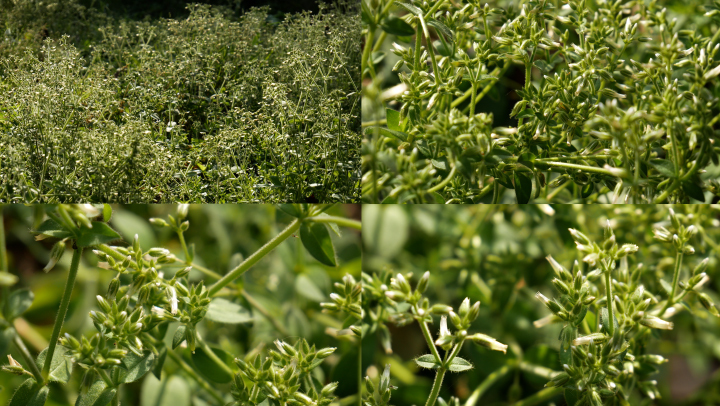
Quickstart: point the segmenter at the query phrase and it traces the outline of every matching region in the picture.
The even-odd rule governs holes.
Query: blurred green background
[[[322,265],[308,254],[298,237],[286,240],[236,281],[287,330],[286,335],[279,332],[269,320],[253,309],[243,297],[228,298],[243,305],[253,318],[247,323],[231,325],[214,323],[206,320],[197,326],[208,343],[218,346],[236,356],[241,356],[254,349],[273,349],[273,340],[282,339],[293,344],[301,337],[318,347],[339,347],[318,369],[321,382],[341,381],[335,394],[340,398],[357,393],[357,344],[349,340],[333,337],[326,329],[340,329],[342,320],[321,312],[319,302],[328,301],[334,283],[349,273],[359,278],[361,264],[359,231],[341,227],[341,237],[331,233],[338,259],[338,267],[333,268]],[[27,287],[36,295],[32,306],[16,326],[34,355],[46,348],[65,283],[71,256],[65,255],[55,268],[46,274],[41,271],[48,260],[53,241],[35,241],[30,231],[42,218],[43,206],[8,205],[1,206],[4,216],[10,272],[20,276],[14,289]],[[284,229],[294,219],[271,205],[190,205],[188,217],[191,226],[185,233],[186,242],[195,246],[195,262],[221,274],[226,273]],[[147,219],[154,217],[167,218],[168,214],[175,215],[176,205],[113,205],[113,217],[109,224],[130,242],[137,232],[143,250],[155,246],[167,248],[178,258],[184,258],[176,235],[171,229],[152,226]],[[96,256],[87,250],[83,256],[67,317],[62,331],[77,336],[96,332],[87,313],[97,308],[96,295],[105,293],[114,272],[98,268]],[[75,369],[69,385],[52,384],[46,406],[74,404],[82,374],[80,367]],[[158,382],[151,374],[126,387],[123,405],[156,405],[141,394],[157,389]],[[26,378],[2,372],[0,378],[0,405],[6,405],[13,392]],[[189,379],[184,382],[185,403],[175,406],[206,405],[197,396],[203,392]],[[355,205],[337,205],[326,212],[332,215],[359,219],[361,209]],[[0,363],[6,364],[8,351],[17,360],[23,359],[13,346],[0,348]],[[164,371],[183,375],[168,357]],[[189,276],[195,283],[204,277],[194,269]],[[213,384],[221,392],[230,394],[230,385]],[[176,327],[169,326],[168,334],[171,338]],[[163,269],[166,274],[178,267]],[[185,350],[182,355],[188,357],[189,351]],[[214,280],[205,277],[206,284]]]
[[[538,291],[549,297],[558,296],[551,283],[554,274],[545,257],[551,255],[569,269],[574,259],[583,262],[567,229],[576,228],[593,240],[601,240],[605,224],[609,219],[619,243],[636,243],[641,249],[629,262],[641,262],[646,266],[643,282],[649,292],[666,297],[658,280],[672,280],[675,249],[654,239],[652,229],[658,225],[669,226],[668,206],[602,205],[494,205],[452,207],[436,205],[363,205],[363,272],[413,272],[413,287],[424,271],[432,272],[427,295],[431,304],[444,303],[457,308],[465,297],[481,301],[480,316],[469,331],[487,334],[510,346],[507,355],[475,345],[464,345],[460,356],[471,361],[476,368],[468,372],[447,375],[440,394],[445,400],[454,395],[464,401],[487,376],[519,353],[525,361],[557,370],[561,369],[558,359],[560,323],[537,329],[531,323],[551,313],[534,296]],[[711,316],[692,294],[686,299],[693,312],[681,312],[672,318],[676,328],[657,335],[647,352],[662,354],[669,359],[656,376],[662,396],[654,405],[718,405],[720,401],[720,320]],[[381,373],[385,364],[391,364],[392,384],[399,388],[393,392],[391,403],[396,406],[423,405],[430,392],[434,371],[419,371],[412,359],[429,352],[417,322],[397,329],[391,326],[393,354],[385,354],[376,335],[365,337],[363,344],[363,369],[371,377]],[[720,207],[702,205],[672,206],[677,213],[685,213],[700,231],[691,242],[697,253],[684,258],[685,273],[706,257],[710,258],[707,273],[712,280],[704,288],[716,304],[720,302],[720,220]],[[544,387],[545,379],[519,371],[510,374],[491,387],[481,399],[481,405],[503,405],[530,396]],[[645,404],[636,396],[628,400],[632,405]],[[551,402],[562,406],[566,402],[559,396]],[[437,319],[430,332],[437,334]]]

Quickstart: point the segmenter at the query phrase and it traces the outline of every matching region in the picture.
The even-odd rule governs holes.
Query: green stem
[[[446,370],[444,367],[440,367],[437,372],[436,375],[431,392],[425,405],[426,406],[433,406],[438,398],[443,379],[446,372]]]
[[[362,351],[358,350],[357,360],[358,366],[357,386],[358,390],[357,399],[357,406],[362,406],[362,396],[360,396],[360,390],[363,386],[362,359]]]
[[[206,381],[197,374],[193,368],[188,365],[181,357],[169,349],[167,353],[174,362],[193,379],[209,394],[216,400],[218,401],[218,404],[225,404],[225,401],[221,395],[217,393],[213,387]]]
[[[183,231],[178,228],[176,230],[183,252],[185,256],[185,263],[189,265],[191,261],[190,255],[184,238],[184,234]]]
[[[486,377],[484,381],[477,387],[466,401],[465,406],[475,406],[483,394],[494,384],[499,380],[505,376],[514,369],[514,364],[506,364],[506,365],[495,371]]]
[[[613,309],[612,286],[611,273],[609,269],[605,271],[606,292],[607,298],[607,306],[609,315],[608,328],[611,337],[614,332],[614,322]]]
[[[293,235],[296,230],[300,228],[301,220],[295,219],[288,227],[245,260],[237,267],[231,271],[209,288],[209,294],[211,297],[218,293],[221,289],[242,275],[251,267],[286,239]]]
[[[74,250],[72,259],[65,288],[59,309],[56,318],[48,348],[44,366],[42,372],[42,376],[46,379],[49,374],[51,364],[60,333],[69,304],[78,270],[81,256],[82,256],[83,248],[81,247]]]
[[[197,342],[202,349],[211,360],[227,373],[231,375],[235,375],[234,371],[223,362],[215,353],[203,339],[199,332],[196,332]]]
[[[112,380],[107,373],[107,372],[101,369],[96,369],[99,375],[108,386],[109,387],[113,387],[115,386]]]
[[[603,168],[584,165],[574,164],[562,162],[547,161],[543,161],[535,160],[536,164],[553,168],[563,168],[576,169],[588,172],[598,173],[615,177],[619,177],[617,174],[610,170]]]
[[[430,349],[438,364],[442,364],[443,361],[437,350],[437,349],[433,341],[426,322],[422,321],[419,324],[428,345]]]
[[[672,287],[670,295],[666,303],[663,307],[658,316],[662,318],[665,313],[667,309],[675,303],[675,295],[678,283],[683,257],[683,253],[680,249],[676,254],[675,266],[674,271]]]
[[[258,302],[243,289],[240,292],[242,296],[246,299],[251,306],[257,310],[271,322],[278,332],[285,336],[290,335],[286,328],[282,325],[278,319],[270,314],[268,310],[266,309]]]
[[[549,387],[551,388],[546,388],[538,392],[531,396],[513,404],[513,406],[531,406],[539,404],[559,395],[563,392],[564,388],[553,387]]]
[[[8,263],[5,238],[4,223],[3,208],[4,207],[0,206],[0,274],[8,274]],[[5,307],[5,303],[9,295],[9,286],[3,285],[1,291],[2,293],[2,297],[0,301],[0,314],[3,314],[3,310]]]
[[[44,380],[43,376],[41,373],[37,364],[22,340],[16,331],[14,341],[17,347],[24,359],[35,379],[38,384],[43,384]]]
[[[456,166],[453,166],[450,172],[446,178],[438,184],[428,190],[427,193],[433,193],[438,191],[442,189],[451,181],[455,174],[456,170]]]
[[[340,226],[348,227],[360,230],[362,229],[362,222],[354,220],[335,216],[324,216],[322,217],[310,217],[305,219],[306,221],[310,221],[318,223],[334,223]]]

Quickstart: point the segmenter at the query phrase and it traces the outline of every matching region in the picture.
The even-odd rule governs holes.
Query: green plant
[[[513,193],[516,202],[627,202],[646,203],[706,201],[709,195],[718,195],[718,148],[712,140],[717,137],[718,105],[720,90],[718,59],[718,3],[690,2],[681,6],[669,1],[520,1],[425,1],[365,0],[362,12],[365,46],[362,61],[364,86],[363,199],[368,202],[497,203],[510,200]]]
[[[34,294],[28,289],[8,290],[18,280],[9,274],[4,243],[0,258],[3,285],[0,327],[0,350],[5,351],[11,341],[21,357],[17,360],[8,354],[9,364],[3,367],[4,372],[29,376],[11,392],[10,405],[43,405],[56,387],[69,392],[73,370],[82,370],[82,383],[74,395],[76,405],[103,405],[136,404],[126,387],[142,380],[143,393],[139,404],[146,405],[167,402],[190,405],[189,384],[197,390],[196,399],[210,405],[329,405],[337,402],[338,383],[331,382],[322,365],[331,360],[334,364],[345,357],[335,349],[352,352],[354,334],[333,333],[335,346],[315,346],[327,341],[307,327],[298,330],[293,323],[285,324],[277,313],[278,301],[259,297],[245,273],[297,232],[301,245],[318,263],[305,265],[300,249],[295,257],[293,289],[317,303],[326,297],[317,281],[330,280],[325,273],[340,265],[330,232],[340,234],[339,226],[360,229],[360,223],[345,217],[327,214],[332,206],[282,205],[279,212],[293,219],[286,228],[245,258],[235,257],[228,272],[222,275],[200,264],[205,257],[186,241],[190,227],[188,205],[181,205],[165,218],[150,218],[151,223],[177,237],[177,257],[169,249],[157,246],[143,249],[139,234],[127,245],[116,230],[108,225],[114,210],[108,205],[59,205],[54,206],[36,206],[34,233],[37,240],[55,239],[45,272],[60,264],[68,247],[72,254],[68,276],[47,347],[35,359],[26,345],[29,335],[19,333],[17,321],[33,304]],[[96,296],[89,312],[92,330],[71,334],[63,327],[82,260],[91,249],[98,266],[112,273],[107,290]],[[330,333],[341,329],[342,322],[331,317],[324,319]],[[359,396],[356,389],[346,386],[340,390],[349,401]],[[273,335],[276,349],[266,349],[266,340]],[[353,278],[348,274],[337,287],[342,290]],[[250,334],[249,322],[262,329]],[[208,337],[215,337],[219,342],[211,346]],[[292,318],[303,320],[305,316],[295,313]],[[308,338],[296,335],[304,331]],[[304,268],[317,267],[314,272]],[[226,333],[211,331],[218,328]]]
[[[252,9],[238,17],[227,8],[196,4],[188,6],[188,18],[132,21],[104,16],[91,25],[93,35],[69,29],[53,30],[53,35],[42,43],[4,55],[0,64],[0,148],[4,152],[0,170],[0,201],[52,203],[85,201],[100,202],[350,202],[359,200],[359,66],[360,49],[352,33],[359,31],[359,21],[353,18],[355,6],[347,0],[321,7],[319,14],[301,13],[273,23],[268,17],[268,8]],[[33,7],[17,6],[8,10],[7,18],[16,15],[46,19],[45,14],[32,14]]]
[[[718,358],[714,348],[720,329],[717,307],[718,231],[718,207],[698,205],[652,206],[636,205],[610,206],[506,206],[502,205],[447,207],[432,205],[366,205],[363,212],[365,255],[363,262],[363,323],[366,382],[363,396],[368,404],[380,406],[430,403],[472,406],[481,404],[538,405],[542,404],[595,405],[657,404],[662,405],[698,405],[718,396],[712,367],[695,376],[705,382],[682,396],[676,392],[684,387],[675,368],[696,357],[711,365]],[[460,331],[447,333],[440,322],[440,335],[427,335],[415,316],[417,296],[435,305],[428,307],[433,312],[455,309],[458,314],[476,300],[483,303],[465,339],[477,335],[486,346],[463,346],[456,354],[469,363],[460,374],[446,374],[440,388],[436,376],[442,372],[425,347],[457,342]],[[401,275],[391,279],[388,269],[402,269]],[[546,292],[554,286],[555,298]],[[417,280],[416,289],[406,281]],[[435,366],[430,374],[422,368]]]

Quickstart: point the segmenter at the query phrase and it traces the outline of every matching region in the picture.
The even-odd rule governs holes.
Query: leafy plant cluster
[[[4,56],[0,69],[0,147],[2,151],[0,200],[42,202],[153,202],[186,201],[197,202],[274,201],[342,202],[358,200],[359,172],[359,47],[353,33],[360,30],[352,2],[336,2],[331,6],[323,6],[318,14],[302,13],[288,16],[284,21],[268,18],[268,8],[254,8],[237,18],[227,8],[196,4],[188,6],[189,16],[181,20],[169,19],[134,21],[99,18],[96,24],[85,21],[77,32],[53,29],[54,36],[42,42],[42,46]],[[16,6],[11,14],[32,13],[32,7]],[[88,18],[97,13],[77,13]]]
[[[719,85],[718,46],[718,4],[701,2],[627,1],[614,2],[581,0],[512,2],[367,0],[362,2],[365,44],[362,62],[364,85],[363,200],[370,202],[420,202],[445,203],[508,202],[627,202],[646,203],[706,201],[709,196],[718,194],[718,160],[717,133]]]
[[[32,230],[38,240],[54,239],[45,273],[60,264],[69,247],[72,254],[67,280],[47,347],[35,358],[27,347],[29,325],[23,317],[33,303],[35,296],[30,289],[9,289],[19,278],[9,273],[3,238],[2,309],[0,350],[5,354],[10,344],[16,351],[6,353],[9,361],[2,371],[27,377],[15,386],[12,379],[2,379],[11,405],[43,405],[50,402],[80,405],[161,404],[190,405],[190,387],[194,388],[194,401],[210,405],[329,405],[339,400],[338,395],[351,401],[358,396],[356,387],[330,380],[328,362],[335,367],[350,356],[355,357],[356,334],[348,328],[360,317],[349,316],[344,322],[324,315],[327,329],[296,328],[298,321],[308,323],[305,315],[293,314],[296,324],[282,324],[283,314],[278,315],[278,300],[266,300],[241,278],[253,265],[298,231],[302,248],[323,265],[311,273],[296,264],[295,291],[318,304],[326,297],[318,282],[329,279],[325,271],[338,266],[338,259],[329,231],[340,233],[339,225],[360,229],[359,221],[325,214],[331,206],[289,205],[280,207],[293,221],[281,232],[246,258],[238,257],[228,273],[221,275],[199,263],[192,245],[186,244],[186,233],[190,228],[188,205],[181,205],[165,218],[151,218],[151,223],[174,234],[179,243],[180,258],[164,247],[143,248],[138,233],[127,245],[119,233],[109,226],[114,210],[108,205],[36,206],[39,225]],[[93,300],[88,313],[92,331],[83,330],[72,334],[63,327],[85,249],[91,249],[99,267],[113,274],[108,284]],[[337,285],[351,308],[359,308],[359,284],[355,287],[348,273]],[[134,382],[143,382],[139,403],[132,394]],[[80,370],[82,377],[79,388],[71,382],[74,370]],[[275,349],[265,348],[273,335]],[[219,341],[211,346],[207,338],[214,338]],[[330,299],[342,297],[333,292]],[[342,373],[333,373],[332,377],[342,377]],[[334,341],[334,346],[319,345]],[[58,388],[53,397],[50,388]]]
[[[366,380],[364,396],[369,405],[414,404],[473,405],[484,404],[538,405],[543,404],[596,405],[661,404],[705,404],[718,396],[711,365],[720,356],[714,343],[720,330],[717,307],[718,208],[709,206],[537,206],[495,206],[449,209],[436,206],[399,207],[367,206],[364,211],[366,254],[363,265],[364,344]],[[474,337],[482,346],[465,346],[455,354],[467,363],[454,368],[462,373],[443,376],[443,362],[436,363],[426,349],[448,345],[452,351],[458,343]],[[446,319],[427,331],[414,323],[425,299],[432,304],[428,313],[446,312],[456,331],[449,331]],[[682,365],[695,358],[705,360],[690,367],[699,383],[681,395],[687,384],[666,362]],[[463,308],[474,322],[468,327],[461,326]],[[386,269],[402,269],[394,279]],[[476,315],[471,302],[483,302]],[[547,293],[551,285],[557,294]],[[411,278],[417,280],[413,290]]]

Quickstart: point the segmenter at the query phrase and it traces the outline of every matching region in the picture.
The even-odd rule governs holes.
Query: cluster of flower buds
[[[107,369],[121,365],[123,360],[128,355],[128,350],[124,348],[118,348],[113,344],[109,343],[108,340],[99,333],[95,334],[89,339],[82,335],[79,341],[74,337],[66,333],[65,336],[59,339],[59,344],[68,349],[70,355],[74,362],[85,368]],[[137,350],[137,345],[133,345],[133,349]]]
[[[390,385],[390,366],[389,364],[385,366],[384,372],[380,376],[379,384],[376,388],[369,376],[365,376],[365,392],[363,395],[363,405],[372,406],[388,406],[391,398],[391,391],[398,388],[397,387]]]
[[[333,285],[341,293],[331,293],[330,298],[334,301],[320,304],[324,311],[332,313],[342,312],[351,316],[355,320],[361,320],[364,316],[361,304],[362,283],[355,280],[349,273],[343,277],[342,282],[337,282]]]
[[[171,227],[174,231],[179,232],[183,232],[188,230],[189,226],[189,221],[183,221],[187,216],[189,208],[189,204],[179,204],[176,212],[177,218],[171,215],[168,215],[168,219],[169,223],[163,219],[159,218],[152,218],[148,221],[152,224],[159,227]]]
[[[669,231],[666,227],[662,226],[653,229],[654,237],[663,242],[672,243],[677,251],[687,255],[695,254],[695,248],[688,243],[697,232],[697,228],[693,225],[686,227],[681,221],[681,216],[677,215],[673,209],[669,209],[669,213],[671,229]],[[686,220],[682,215],[682,221]]]
[[[271,351],[269,356],[264,361],[258,356],[251,362],[236,358],[235,362],[239,368],[239,373],[235,375],[232,392],[236,406],[255,405],[261,394],[282,404],[294,406],[327,406],[335,399],[334,392],[337,387],[337,383],[330,383],[317,391],[314,385],[308,385],[301,391],[304,382],[313,379],[310,371],[336,350],[332,348],[326,348],[318,350],[310,346],[302,339],[294,346],[279,340],[274,343],[279,351]],[[251,382],[250,386],[246,385],[246,380]]]
[[[143,306],[135,306],[133,310],[129,307],[130,297],[126,295],[117,300],[109,302],[99,294],[96,298],[99,306],[99,310],[93,310],[89,314],[96,328],[104,338],[113,342],[117,347],[126,349],[140,356],[144,348],[143,343],[140,337],[140,332],[149,332],[161,321],[152,314],[146,314]]]
[[[616,265],[616,261],[636,252],[639,246],[632,244],[625,244],[618,246],[614,233],[608,219],[604,232],[604,241],[600,244],[593,242],[583,233],[575,229],[569,229],[579,251],[586,255],[582,260],[592,266],[598,266],[602,272],[609,272],[615,269]]]
[[[205,287],[202,281],[194,286],[188,288],[180,281],[174,279],[164,288],[166,303],[163,307],[154,306],[152,310],[156,317],[166,320],[180,321],[182,324],[176,331],[173,341],[173,348],[175,348],[185,341],[189,349],[194,353],[196,346],[196,330],[195,326],[204,318],[208,310],[211,299],[209,296],[209,292]],[[189,267],[184,270],[189,272]]]

